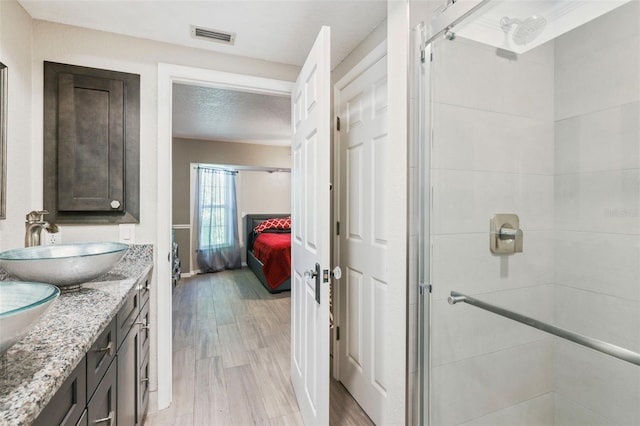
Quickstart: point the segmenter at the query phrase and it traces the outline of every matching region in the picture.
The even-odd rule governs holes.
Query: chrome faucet
[[[45,210],[41,211],[31,211],[26,216],[26,222],[25,247],[29,247],[39,245],[41,245],[41,233],[44,228],[50,233],[57,233],[59,229],[57,225],[48,222],[44,220],[44,215],[49,214],[49,212]]]

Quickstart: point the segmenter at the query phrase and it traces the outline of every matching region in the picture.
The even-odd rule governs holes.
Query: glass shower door
[[[636,1],[490,1],[430,43],[429,99],[431,146],[426,165],[430,179],[429,210],[429,282],[433,285],[421,333],[429,343],[423,390],[428,402],[423,407],[424,421],[436,425],[640,425],[640,366],[633,363],[640,350],[640,3]],[[628,351],[629,359],[621,359],[533,327],[548,324],[547,331],[565,330]],[[489,308],[495,307],[538,321],[521,323]],[[477,304],[448,302],[452,292],[478,300]]]

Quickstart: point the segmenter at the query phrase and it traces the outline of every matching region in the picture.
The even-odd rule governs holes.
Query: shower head
[[[503,30],[507,35],[515,24],[517,26],[511,36],[512,41],[517,45],[525,45],[532,41],[540,35],[546,26],[547,22],[544,17],[533,15],[523,20],[506,17],[501,18],[500,25]]]

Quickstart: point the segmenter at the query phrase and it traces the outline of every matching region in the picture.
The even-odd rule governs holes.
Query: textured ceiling
[[[386,0],[291,0],[285,1],[263,0],[203,0],[199,1],[163,0],[147,1],[141,0],[18,0],[32,18],[105,31],[192,47],[301,66],[322,25],[332,26],[332,68],[338,64],[380,23],[386,18]],[[190,25],[237,33],[235,45],[231,46],[191,38]]]
[[[291,137],[290,114],[290,98],[257,94],[180,84],[173,84],[173,133],[174,137],[274,145],[290,145]]]

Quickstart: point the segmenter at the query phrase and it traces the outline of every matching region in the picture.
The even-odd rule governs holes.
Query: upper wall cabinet
[[[140,75],[48,62],[44,62],[44,209],[50,212],[49,219],[59,223],[96,224],[105,223],[137,223],[139,219],[139,144],[140,122]]]

